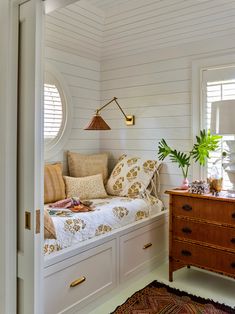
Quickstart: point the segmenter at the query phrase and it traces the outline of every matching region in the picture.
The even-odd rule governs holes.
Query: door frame
[[[16,176],[17,170],[16,166],[17,158],[17,93],[18,63],[18,34],[19,6],[28,0],[0,0],[0,32],[1,44],[0,65],[1,69],[0,76],[0,92],[1,96],[0,115],[0,196],[1,203],[0,218],[0,231],[1,229],[0,242],[1,255],[0,262],[0,313],[5,314],[13,314],[17,313],[17,232],[16,197],[17,193]],[[77,0],[47,0],[45,3],[45,11],[48,13],[54,10],[72,3],[77,2]]]
[[[1,235],[0,240],[1,256],[5,258],[0,259],[0,312],[5,314],[7,313],[11,314],[16,313],[17,308],[16,303],[17,279],[17,243],[16,234],[17,230],[16,226],[17,222],[16,217],[16,181],[17,141],[17,91],[18,43],[18,10],[19,4],[23,1],[7,0],[2,0],[0,4],[0,11],[2,15],[0,19],[3,24],[1,36],[2,53],[0,57],[1,70],[0,77],[0,84],[2,100],[0,108],[0,125],[1,143],[0,148],[1,152],[0,171],[1,175],[0,180],[0,197],[2,206],[0,223]]]

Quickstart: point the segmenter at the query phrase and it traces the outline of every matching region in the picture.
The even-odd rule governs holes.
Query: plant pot
[[[180,189],[184,190],[188,190],[189,186],[189,182],[187,178],[184,178],[180,187]]]

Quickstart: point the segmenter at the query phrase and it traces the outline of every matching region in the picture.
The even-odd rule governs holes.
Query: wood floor
[[[168,264],[162,264],[160,267],[146,275],[137,281],[131,283],[130,286],[114,296],[104,303],[99,305],[92,311],[88,314],[107,314],[113,311],[116,307],[122,303],[135,292],[139,290],[155,279],[168,285],[195,295],[211,299],[218,302],[226,304],[235,308],[235,280],[227,277],[223,277],[219,275],[194,268],[186,269],[188,268],[181,269],[174,273],[174,280],[171,284],[168,280]]]

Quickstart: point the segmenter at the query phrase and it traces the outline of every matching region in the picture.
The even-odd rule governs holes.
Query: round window
[[[52,157],[59,152],[59,150],[63,148],[71,129],[71,121],[67,121],[71,119],[71,103],[68,104],[68,94],[66,86],[65,88],[65,83],[61,75],[57,71],[53,70],[47,65],[45,73],[44,84],[44,146],[45,158],[47,159]]]
[[[61,97],[58,89],[56,85],[55,84],[45,83],[44,86],[44,138],[45,142],[49,143],[55,139],[59,134],[62,127],[63,117],[63,109]]]

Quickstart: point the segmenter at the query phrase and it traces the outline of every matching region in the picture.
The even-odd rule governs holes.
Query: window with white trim
[[[59,82],[55,76],[51,72],[47,71],[45,72],[44,91],[44,146],[45,152],[54,151],[54,148],[59,144],[63,134],[66,126],[67,116],[67,107],[63,90]]]
[[[228,66],[230,67],[218,68],[213,68],[202,71],[202,110],[202,120],[203,128],[210,129],[211,123],[211,102],[217,101],[235,99],[235,66]],[[220,145],[217,151],[210,154],[211,158],[208,160],[206,177],[210,176],[213,165],[215,165],[223,179],[223,189],[231,189],[232,185],[230,181],[226,172],[222,166],[222,152],[227,150],[226,144],[225,140],[234,140],[235,136],[223,136],[220,142]]]

